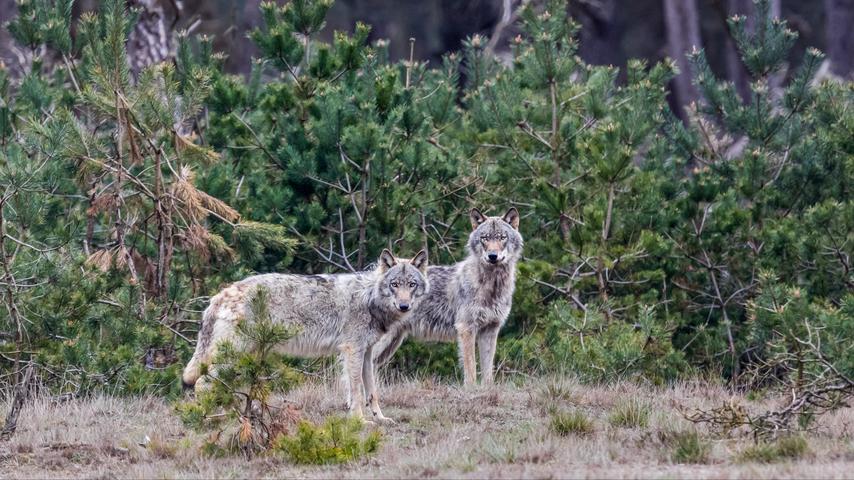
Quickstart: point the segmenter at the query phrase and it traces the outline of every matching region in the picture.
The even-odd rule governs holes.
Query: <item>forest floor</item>
[[[398,422],[393,425],[377,425],[384,437],[378,454],[345,465],[327,466],[296,466],[275,455],[251,459],[206,457],[198,451],[205,437],[184,428],[172,404],[161,399],[102,397],[56,404],[37,399],[22,412],[17,433],[8,441],[0,443],[0,478],[248,478],[270,477],[329,478],[442,478],[851,478],[854,473],[854,408],[845,408],[818,419],[815,431],[794,447],[755,446],[749,434],[720,435],[686,421],[681,412],[719,406],[734,399],[752,410],[767,407],[780,399],[749,399],[731,394],[723,387],[699,381],[660,387],[624,383],[608,386],[587,386],[565,377],[521,380],[467,390],[455,385],[427,380],[403,380],[380,388],[385,414]],[[287,397],[302,407],[304,417],[315,420],[342,410],[342,395],[330,382],[305,384]],[[555,431],[555,410],[578,415],[563,415],[564,436]],[[0,409],[5,417],[8,401]]]

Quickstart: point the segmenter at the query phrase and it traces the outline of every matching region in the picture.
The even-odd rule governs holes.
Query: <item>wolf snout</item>
[[[407,303],[402,303],[398,305],[399,310],[400,310],[404,312],[408,311],[410,309],[410,305]]]
[[[498,254],[494,252],[490,252],[487,256],[489,262],[494,264],[498,262]]]

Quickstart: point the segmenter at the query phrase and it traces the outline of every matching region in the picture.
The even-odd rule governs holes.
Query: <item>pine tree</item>
[[[280,7],[268,2],[262,5],[264,26],[251,34],[264,57],[254,64],[253,80],[277,72],[276,80],[260,85],[254,80],[245,86],[238,78],[220,74],[214,82],[216,100],[211,109],[211,122],[206,134],[214,147],[223,148],[229,161],[211,170],[208,179],[222,195],[233,192],[232,204],[250,206],[253,220],[284,222],[303,240],[304,251],[299,252],[297,267],[311,272],[327,269],[350,271],[364,268],[382,247],[397,243],[421,246],[430,239],[442,245],[452,228],[444,220],[462,216],[456,200],[472,187],[465,183],[459,186],[454,140],[444,133],[458,117],[455,102],[456,65],[450,57],[442,69],[428,70],[420,63],[389,64],[383,43],[367,46],[368,27],[359,23],[351,36],[336,32],[332,44],[314,40],[330,4],[326,2],[292,2]],[[272,268],[273,262],[257,268]],[[226,185],[221,178],[234,179]]]
[[[204,366],[204,377],[199,380],[208,384],[209,388],[200,393],[196,401],[185,403],[179,406],[186,423],[197,428],[216,431],[206,448],[213,451],[217,448],[239,451],[250,456],[269,447],[278,436],[286,432],[289,423],[296,424],[295,411],[287,405],[278,406],[271,404],[272,393],[286,393],[299,381],[300,375],[289,366],[284,356],[275,350],[278,345],[294,336],[297,332],[271,320],[268,308],[269,292],[260,286],[251,300],[249,317],[238,320],[237,337],[234,343],[220,344],[211,365]]]
[[[701,50],[692,56],[697,83],[706,101],[694,117],[690,130],[678,135],[682,158],[696,165],[692,174],[681,181],[686,195],[672,204],[679,219],[670,233],[676,251],[685,259],[680,273],[673,278],[673,285],[685,295],[679,300],[687,322],[677,341],[707,349],[696,353],[711,362],[707,352],[727,351],[728,374],[737,378],[742,364],[755,360],[762,347],[752,344],[744,333],[747,307],[760,285],[759,270],[770,269],[799,286],[807,288],[811,297],[838,300],[850,286],[850,273],[845,261],[828,262],[828,256],[817,251],[842,252],[850,209],[851,139],[840,141],[834,133],[851,127],[851,87],[826,83],[813,86],[813,79],[824,56],[814,49],[808,51],[801,67],[786,87],[774,88],[771,79],[778,74],[796,35],[781,20],[770,17],[768,1],[759,1],[755,32],[748,32],[742,16],[730,20],[734,38],[752,77],[750,101],[742,103],[733,85],[715,78]],[[832,208],[835,215],[825,216],[822,228],[811,228],[814,211]],[[811,267],[820,263],[825,269]]]
[[[532,340],[511,344],[512,354],[534,360],[537,341],[553,347],[556,358],[566,358],[570,339],[589,337],[588,344],[601,340],[603,345],[626,341],[622,326],[638,324],[637,317],[649,318],[647,308],[665,300],[660,289],[666,273],[660,262],[667,252],[660,230],[664,223],[659,217],[661,184],[666,180],[658,176],[657,159],[650,153],[652,136],[664,123],[664,87],[675,71],[672,62],[649,67],[642,62],[630,62],[626,86],[617,86],[615,68],[586,66],[576,57],[575,26],[566,22],[561,2],[550,2],[542,12],[530,7],[523,13],[522,35],[515,40],[512,69],[494,65],[484,69],[478,41],[469,42],[464,62],[472,79],[465,96],[470,143],[484,147],[475,152],[492,195],[482,197],[486,204],[506,199],[531,211],[523,225],[529,259],[522,265],[521,290],[529,294],[516,296],[516,322],[510,325]],[[653,316],[655,329],[640,329],[634,334],[642,347],[650,333],[668,349],[666,310],[661,308]],[[543,311],[542,300],[561,300],[550,307],[551,315]]]
[[[198,124],[211,88],[212,60],[207,63],[150,65],[133,80],[127,61],[125,42],[135,19],[120,0],[105,2],[100,13],[83,15],[73,42],[70,36],[70,1],[34,0],[20,3],[20,14],[8,27],[14,38],[29,49],[30,70],[16,86],[0,75],[4,101],[0,119],[3,152],[2,177],[7,196],[3,201],[7,279],[27,279],[8,282],[7,298],[23,316],[11,315],[2,322],[18,335],[18,341],[2,345],[2,352],[26,352],[27,360],[38,364],[43,381],[65,393],[82,394],[96,387],[117,384],[119,391],[177,391],[177,354],[188,349],[186,339],[195,334],[190,314],[196,307],[196,298],[237,272],[239,255],[272,252],[288,255],[294,244],[281,226],[244,221],[233,207],[196,187],[195,172],[219,161],[219,155],[198,141]]]

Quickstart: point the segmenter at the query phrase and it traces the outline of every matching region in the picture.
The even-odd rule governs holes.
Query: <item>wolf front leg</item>
[[[495,352],[497,344],[497,339],[499,331],[499,325],[489,326],[478,332],[477,339],[478,348],[480,356],[481,382],[484,385],[491,385],[493,382],[493,369]]]
[[[349,386],[349,406],[350,414],[355,417],[360,419],[364,419],[362,407],[365,403],[365,396],[364,385],[362,379],[362,374],[365,351],[357,348],[350,344],[346,344],[339,347],[345,363],[345,369]]]
[[[349,410],[352,404],[349,372],[347,365],[347,357],[342,353],[338,355],[338,362],[340,363],[341,371],[341,375],[339,385],[341,389],[344,393],[346,398],[345,404],[345,408]]]
[[[466,325],[457,324],[457,336],[460,359],[464,373],[464,386],[471,386],[476,384],[476,371],[475,346],[476,334],[474,330]]]
[[[371,348],[368,348],[365,353],[362,369],[363,380],[367,394],[368,404],[375,419],[381,422],[394,423],[392,419],[384,416],[380,408],[375,380],[375,366],[373,360],[373,353]]]

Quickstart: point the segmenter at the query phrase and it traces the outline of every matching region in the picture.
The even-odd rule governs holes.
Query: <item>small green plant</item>
[[[695,431],[685,431],[683,432],[675,432],[667,438],[667,442],[671,448],[670,458],[672,462],[683,464],[704,464],[709,462],[710,444]]]
[[[544,401],[553,402],[571,402],[573,399],[573,395],[570,388],[564,382],[557,380],[547,383],[541,392],[541,397]]]
[[[545,386],[539,389],[536,395],[532,397],[531,404],[539,408],[542,413],[551,413],[563,405],[572,404],[577,403],[574,398],[573,394],[567,384],[556,379],[551,381],[547,382]]]
[[[588,435],[594,431],[594,426],[592,421],[582,412],[578,410],[566,411],[556,410],[550,413],[550,427],[553,432],[560,436],[568,436],[572,434],[577,435]]]
[[[809,453],[809,444],[805,437],[797,435],[793,435],[780,438],[776,443],[777,452],[781,458],[795,459],[804,457],[805,455]]]
[[[743,462],[771,463],[789,460],[795,460],[804,457],[809,451],[809,445],[807,441],[804,437],[796,435],[783,437],[772,443],[760,443],[749,447],[742,451],[739,456],[739,460]]]
[[[291,461],[298,464],[304,464],[317,465],[349,462],[365,455],[372,454],[378,450],[381,440],[380,432],[374,429],[363,438],[361,434],[364,426],[363,422],[354,418],[333,416],[327,418],[322,425],[316,425],[306,421],[300,422],[295,434],[287,436],[280,436],[273,444],[273,450],[282,453]]]
[[[642,401],[634,399],[629,400],[618,403],[609,418],[609,422],[615,427],[632,428],[646,428],[649,422],[650,406],[646,403]]]

